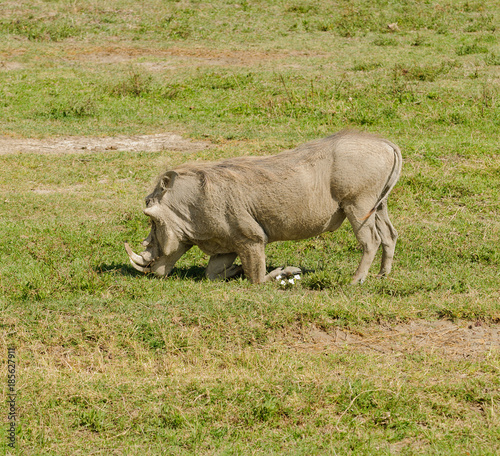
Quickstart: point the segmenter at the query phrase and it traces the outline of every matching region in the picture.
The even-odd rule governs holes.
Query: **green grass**
[[[498,136],[500,117],[498,78],[500,66],[499,11],[494,1],[292,1],[85,1],[31,0],[0,4],[0,135],[16,138],[150,134],[169,131],[213,142],[213,147],[194,153],[105,151],[61,155],[18,153],[0,155],[0,347],[16,346],[19,426],[16,454],[391,454],[494,455],[500,450],[498,350],[476,357],[449,358],[437,350],[402,346],[399,352],[382,352],[357,345],[307,348],[308,332],[314,327],[331,334],[338,328],[360,334],[404,322],[448,320],[494,325],[500,323],[500,166]],[[405,162],[401,179],[388,200],[393,222],[400,234],[393,273],[383,282],[372,277],[360,288],[347,285],[362,254],[350,227],[304,241],[268,245],[266,266],[298,265],[305,271],[298,285],[284,290],[277,284],[253,286],[243,279],[212,283],[204,279],[203,269],[209,259],[196,248],[184,255],[168,281],[138,274],[128,263],[122,242],[137,246],[148,233],[148,222],[142,211],[144,199],[160,170],[185,161],[273,153],[348,127],[376,132],[401,145]],[[0,432],[0,448],[8,452],[5,419]]]

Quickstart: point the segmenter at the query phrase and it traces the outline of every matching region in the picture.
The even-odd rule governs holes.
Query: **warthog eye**
[[[152,206],[153,199],[151,198],[147,198],[145,199],[146,207],[150,207],[151,204]]]

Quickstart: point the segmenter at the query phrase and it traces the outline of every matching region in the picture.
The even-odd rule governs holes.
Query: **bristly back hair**
[[[202,189],[209,189],[217,182],[234,182],[253,181],[257,182],[270,181],[292,177],[295,172],[304,167],[313,166],[317,161],[322,159],[327,152],[327,148],[321,146],[322,142],[331,146],[333,138],[337,142],[342,141],[344,137],[353,140],[369,137],[380,139],[377,135],[359,131],[346,129],[326,138],[318,139],[299,145],[296,149],[287,150],[275,155],[261,156],[244,156],[225,159],[213,162],[190,162],[179,165],[173,169],[181,175],[189,175],[198,177]]]
[[[239,182],[251,180],[275,180],[281,175],[290,172],[290,166],[280,166],[279,160],[275,158],[277,156],[253,157],[248,157],[243,157],[230,158],[215,162],[194,162],[183,164],[173,169],[181,175],[196,175],[199,179],[202,189],[209,189],[216,182],[224,181],[235,182]]]

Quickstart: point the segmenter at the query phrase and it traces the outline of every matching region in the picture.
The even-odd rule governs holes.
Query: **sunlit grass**
[[[14,137],[97,136],[176,132],[213,142],[213,147],[197,152],[123,152],[112,150],[61,155],[16,153],[0,155],[0,347],[15,346],[18,359],[19,452],[23,454],[311,454],[497,454],[500,443],[498,416],[498,352],[490,349],[480,358],[443,356],[438,347],[382,352],[372,345],[307,345],[312,329],[331,335],[339,328],[359,335],[378,324],[382,328],[402,322],[445,319],[492,326],[500,321],[499,233],[500,189],[498,75],[500,49],[497,35],[499,18],[495,2],[310,2],[231,2],[33,1],[0,4],[0,134]],[[400,235],[393,272],[386,280],[376,280],[377,263],[363,287],[347,285],[362,254],[349,225],[310,240],[272,244],[267,247],[267,268],[291,265],[303,268],[302,279],[285,291],[276,282],[254,287],[245,278],[213,283],[203,277],[208,257],[195,247],[179,261],[170,278],[162,280],[137,273],[128,263],[122,242],[137,246],[149,231],[142,204],[157,175],[166,167],[192,160],[275,153],[347,127],[377,132],[400,145],[405,159],[402,177],[389,198],[390,215]],[[1,427],[0,448],[6,449],[5,426]]]

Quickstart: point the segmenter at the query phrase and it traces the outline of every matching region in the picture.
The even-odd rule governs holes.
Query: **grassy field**
[[[402,327],[449,324],[464,331],[500,330],[500,11],[495,0],[332,1],[126,0],[7,0],[0,3],[0,355],[2,405],[7,401],[7,348],[16,347],[17,434],[16,449],[8,447],[7,404],[1,413],[0,449],[6,454],[47,455],[91,454],[330,455],[494,455],[500,453],[500,339],[462,339],[454,356],[445,350],[452,330],[431,334],[401,338]],[[362,253],[349,225],[309,240],[268,245],[267,269],[285,265],[300,266],[305,272],[297,286],[284,290],[276,283],[253,287],[244,279],[208,283],[203,274],[208,258],[196,248],[187,252],[167,281],[136,273],[129,265],[122,242],[137,246],[148,233],[148,220],[142,213],[144,200],[161,170],[182,162],[245,155],[272,154],[347,127],[376,132],[400,145],[405,160],[402,177],[388,201],[399,236],[393,273],[387,280],[376,280],[377,263],[365,285],[352,287],[348,284]],[[173,132],[211,145],[201,150],[88,150],[62,154],[44,153],[43,142],[70,138],[144,135]],[[38,139],[40,154],[2,146],[2,142]]]

